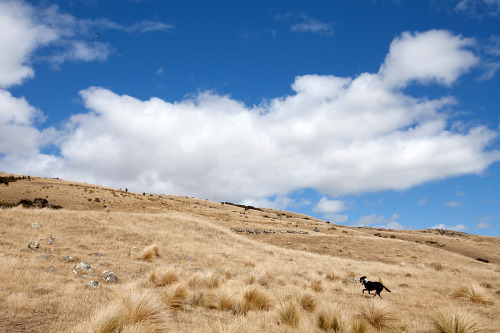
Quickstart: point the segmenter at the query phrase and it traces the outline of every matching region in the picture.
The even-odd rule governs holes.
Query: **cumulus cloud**
[[[361,217],[359,220],[349,226],[356,227],[368,227],[379,228],[390,229],[401,230],[406,228],[398,222],[401,216],[395,213],[391,218],[387,218],[383,215],[372,214]]]
[[[287,195],[307,187],[330,197],[392,189],[401,190],[429,181],[467,174],[479,174],[500,158],[500,152],[487,148],[499,133],[483,126],[464,127],[452,126],[443,109],[454,107],[455,99],[445,96],[437,99],[415,98],[399,89],[410,82],[451,84],[478,61],[467,47],[472,41],[445,31],[433,31],[425,33],[404,33],[393,42],[379,73],[364,73],[354,78],[329,75],[306,75],[296,77],[292,85],[293,94],[271,99],[250,107],[228,96],[206,91],[172,102],[156,98],[142,100],[99,87],[91,87],[79,92],[87,113],[75,114],[61,130],[39,132],[29,121],[22,124],[29,132],[24,139],[30,142],[48,142],[59,148],[59,155],[45,155],[38,153],[38,147],[32,147],[30,154],[16,155],[8,151],[0,151],[3,169],[15,172],[33,164],[33,173],[143,191],[214,198],[221,201],[274,203],[278,206],[290,204]],[[316,208],[334,213],[339,220],[347,220],[347,215],[338,215],[342,203],[325,199]],[[15,123],[9,121],[0,123],[2,133],[12,132]],[[424,59],[432,54],[432,64],[426,64],[410,51],[420,53]],[[395,228],[396,218],[380,222]],[[21,146],[27,143],[13,142],[12,146]],[[416,70],[414,65],[423,65],[424,69]],[[41,47],[35,43],[30,48]]]
[[[29,63],[30,57],[35,50],[52,42],[57,39],[57,33],[52,29],[42,24],[38,24],[35,19],[35,12],[33,8],[25,4],[21,1],[0,1],[0,28],[3,32],[0,36],[0,45],[2,52],[0,52],[0,88],[4,88],[22,83],[24,79],[31,78],[34,76],[34,72]]]
[[[455,36],[451,32],[443,30],[431,30],[426,32],[416,33],[405,32],[391,43],[390,50],[379,72],[383,79],[384,83],[394,86],[401,86],[403,87],[412,82],[425,83],[435,82],[446,85],[451,85],[461,75],[469,71],[470,68],[478,63],[479,59],[468,49],[474,44],[474,40],[459,35]]]
[[[463,231],[467,230],[467,228],[466,226],[462,224],[458,224],[454,226],[451,226],[443,224],[438,224],[433,226],[429,229],[441,229],[457,231],[463,232]]]
[[[338,214],[344,211],[350,209],[353,203],[351,202],[347,202],[343,200],[331,200],[326,197],[322,197],[315,207],[313,209],[314,212],[322,214],[324,218],[330,221],[337,223],[345,223],[348,219],[348,215],[344,215]]]

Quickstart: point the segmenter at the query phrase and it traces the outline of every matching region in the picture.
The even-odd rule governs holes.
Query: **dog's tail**
[[[385,288],[385,290],[388,290],[386,291],[391,292],[391,290],[390,290],[382,284],[383,288]]]

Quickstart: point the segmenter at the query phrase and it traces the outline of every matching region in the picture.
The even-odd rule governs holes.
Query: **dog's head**
[[[366,280],[366,276],[362,276],[359,280],[360,283],[362,283]]]

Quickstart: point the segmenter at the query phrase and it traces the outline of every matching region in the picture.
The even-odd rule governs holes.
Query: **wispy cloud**
[[[420,206],[424,205],[428,203],[428,198],[424,197],[425,198],[420,199],[418,203],[419,207]]]
[[[453,201],[447,201],[449,202],[445,202],[444,205],[451,208],[457,208],[463,206],[463,202]]]
[[[487,16],[496,16],[500,15],[500,0],[460,0],[455,7],[456,12],[462,12],[474,17],[481,18]]]
[[[285,13],[287,14],[277,15],[276,19],[283,21],[295,21],[295,23],[291,23],[290,30],[294,32],[307,32],[314,33],[322,35],[333,36],[334,32],[332,23],[326,23],[320,20],[304,14]]]

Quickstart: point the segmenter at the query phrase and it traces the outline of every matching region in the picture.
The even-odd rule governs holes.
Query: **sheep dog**
[[[369,295],[371,295],[370,291],[375,290],[374,298],[377,295],[381,298],[380,292],[384,289],[385,289],[389,292],[391,292],[391,290],[390,290],[381,283],[379,282],[374,282],[366,280],[366,276],[362,276],[359,281],[363,284],[365,288],[362,292],[364,293],[365,290],[367,290]]]

